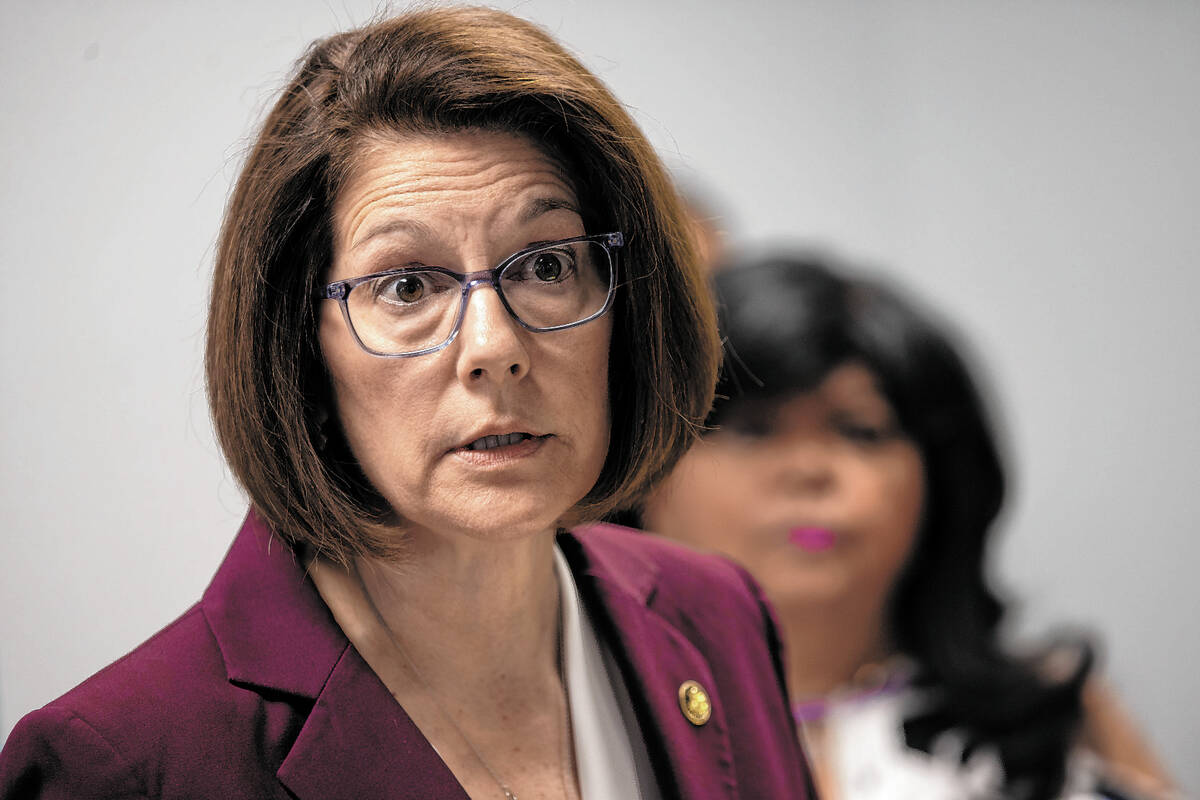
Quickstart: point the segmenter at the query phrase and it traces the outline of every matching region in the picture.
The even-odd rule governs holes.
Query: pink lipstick
[[[801,527],[792,529],[789,533],[789,541],[801,549],[813,553],[826,551],[832,548],[836,541],[836,534],[828,529],[813,527]]]

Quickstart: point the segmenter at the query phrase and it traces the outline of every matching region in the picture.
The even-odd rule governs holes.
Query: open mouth
[[[464,447],[465,450],[482,451],[513,445],[532,438],[540,438],[524,432],[515,432],[506,434],[485,436],[475,440]]]

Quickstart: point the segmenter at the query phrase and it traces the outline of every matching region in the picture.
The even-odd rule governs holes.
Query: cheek
[[[409,376],[405,365],[367,355],[349,335],[339,314],[332,318],[326,313],[321,322],[320,343],[330,377],[332,400],[331,415],[336,416],[352,453],[372,483],[379,487],[380,465],[395,461],[398,455],[411,451],[411,433],[420,427],[419,420],[428,419],[428,403],[412,389],[427,383]]]
[[[745,547],[751,540],[744,529],[747,525],[746,507],[754,503],[753,493],[761,483],[752,479],[754,470],[710,441],[702,441],[685,454],[671,474],[647,501],[644,522],[648,528],[696,547],[718,551],[742,561],[749,557]]]
[[[896,498],[898,520],[903,520],[904,541],[907,549],[911,549],[920,528],[925,504],[925,477],[924,466],[919,455],[914,450],[905,453],[902,463],[897,469],[892,493]]]
[[[585,363],[586,377],[576,383],[581,389],[580,407],[587,408],[592,412],[588,415],[602,430],[602,436],[607,444],[611,425],[611,420],[609,380],[609,362],[610,356],[607,337],[589,350],[590,358]]]
[[[611,415],[609,399],[609,338],[612,324],[602,324],[598,321],[575,330],[576,336],[556,334],[562,338],[546,340],[547,347],[537,360],[554,367],[548,371],[535,362],[531,375],[538,387],[536,394],[552,399],[569,421],[575,439],[588,463],[598,460],[596,467],[597,476],[608,452],[611,430]],[[544,336],[554,337],[553,333]]]
[[[397,396],[397,389],[388,381],[365,370],[360,372],[348,371],[333,374],[332,383],[335,412],[355,456],[362,462],[373,449],[378,449],[383,443],[396,440],[397,435],[406,430],[406,420],[412,419],[417,413],[413,405],[407,405],[404,414],[396,414],[396,403],[387,403],[386,398]]]
[[[880,568],[893,575],[901,569],[908,559],[917,538],[923,512],[925,491],[924,470],[921,460],[914,448],[906,446],[881,464],[873,465],[870,491],[862,496],[863,514],[870,517],[869,526],[872,530],[875,549]]]
[[[322,318],[320,330],[320,344],[330,378],[332,398],[335,408],[331,410],[340,420],[343,429],[350,437],[359,426],[360,417],[369,414],[371,397],[378,396],[377,380],[360,360],[354,350],[358,348],[345,331],[339,316],[336,320],[327,313]]]

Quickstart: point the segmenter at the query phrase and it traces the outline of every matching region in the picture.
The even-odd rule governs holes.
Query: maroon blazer
[[[300,798],[306,800],[468,797],[447,767],[341,631],[292,551],[251,512],[201,601],[137,649],[18,723],[0,754],[0,798]],[[722,559],[699,555],[656,537],[613,526],[595,525],[560,536],[559,541],[599,635],[611,647],[628,686],[664,798],[812,798],[807,768],[787,708],[779,643],[770,612],[758,588],[741,569]],[[701,728],[688,723],[679,706],[678,687],[690,678],[709,690],[712,718]]]

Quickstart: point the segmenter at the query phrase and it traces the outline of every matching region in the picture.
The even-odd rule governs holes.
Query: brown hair
[[[315,292],[331,262],[331,207],[367,137],[399,132],[486,129],[522,134],[561,163],[577,188],[588,233],[618,230],[626,233],[610,354],[611,446],[598,481],[571,513],[571,520],[594,519],[636,501],[688,448],[709,408],[720,354],[710,299],[698,268],[677,195],[658,157],[627,113],[602,83],[538,26],[495,10],[459,7],[422,9],[318,41],[309,50],[270,113],[240,175],[228,207],[218,247],[207,332],[206,371],[212,417],[223,452],[258,513],[291,543],[304,543],[341,562],[356,554],[394,555],[403,539],[382,524],[391,510],[365,478],[338,434],[323,448],[320,413],[330,390],[317,338]]]

